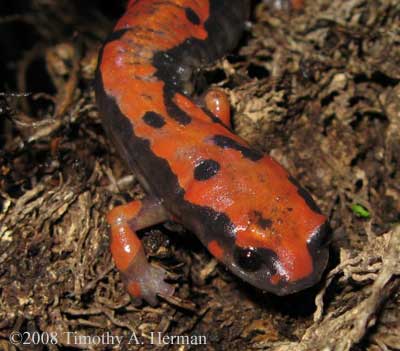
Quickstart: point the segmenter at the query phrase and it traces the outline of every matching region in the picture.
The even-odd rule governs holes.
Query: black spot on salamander
[[[258,223],[261,228],[264,229],[270,228],[272,225],[272,221],[270,219],[260,218],[259,222]]]
[[[179,108],[172,99],[175,95],[175,92],[169,89],[167,85],[164,88],[164,99],[165,105],[167,109],[168,114],[171,118],[175,120],[180,124],[184,126],[185,126],[191,123],[192,119],[187,113]]]
[[[272,224],[273,223],[271,219],[266,219],[268,218],[263,217],[262,213],[258,211],[255,211],[250,214],[250,219],[255,222],[263,229],[267,229],[271,228]]]
[[[195,13],[195,11],[190,8],[186,8],[185,11],[187,19],[193,24],[196,25],[200,25],[200,20],[199,16]]]
[[[212,139],[214,143],[218,146],[222,148],[228,148],[236,150],[241,152],[243,156],[244,157],[253,161],[256,161],[260,160],[263,156],[262,154],[251,149],[238,143],[238,142],[226,136],[222,135],[215,135]]]
[[[303,188],[298,182],[298,181],[291,176],[288,177],[288,178],[290,182],[296,186],[298,194],[301,196],[309,207],[310,209],[319,214],[321,214],[321,211],[308,192],[308,191]]]
[[[202,160],[198,165],[197,164],[194,170],[194,178],[199,181],[202,181],[207,180],[211,178],[217,174],[220,168],[220,164],[217,161],[210,159],[206,160]]]
[[[149,111],[143,116],[143,121],[148,125],[154,128],[158,128],[157,129],[161,128],[165,125],[165,121],[163,117],[155,112]]]
[[[268,229],[272,227],[272,220],[271,220],[268,218],[264,218],[262,214],[260,212],[260,216],[258,217],[257,224],[263,229]]]

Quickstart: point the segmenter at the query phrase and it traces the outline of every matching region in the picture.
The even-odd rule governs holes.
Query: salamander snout
[[[237,246],[233,249],[233,255],[230,267],[232,271],[246,281],[262,290],[272,292],[278,295],[287,295],[307,288],[318,282],[326,266],[328,259],[328,248],[330,232],[329,225],[325,223],[320,225],[310,233],[307,241],[303,242],[289,242],[282,245],[258,246],[241,247]]]

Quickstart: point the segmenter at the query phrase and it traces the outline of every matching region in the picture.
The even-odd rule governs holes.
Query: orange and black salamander
[[[245,0],[130,0],[125,12],[101,50],[96,80],[96,97],[105,128],[113,140],[119,152],[137,176],[148,196],[143,200],[137,200],[113,209],[108,216],[111,235],[111,253],[131,295],[153,304],[157,303],[157,294],[173,295],[174,287],[164,281],[166,271],[148,263],[140,240],[135,231],[166,221],[175,221],[193,232],[216,258],[240,278],[258,288],[280,295],[289,294],[307,288],[319,280],[328,260],[326,217],[321,213],[309,194],[271,157],[253,150],[230,129],[228,100],[220,91],[211,90],[204,99],[204,106],[200,107],[193,99],[193,72],[222,56],[235,47],[243,29],[249,10],[249,3]]]

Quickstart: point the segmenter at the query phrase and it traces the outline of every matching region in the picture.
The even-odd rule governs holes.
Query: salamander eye
[[[255,248],[246,248],[244,249],[240,248],[236,248],[234,253],[235,259],[236,262],[239,267],[246,271],[251,272],[257,271],[261,266],[262,262],[262,259],[260,255]]]

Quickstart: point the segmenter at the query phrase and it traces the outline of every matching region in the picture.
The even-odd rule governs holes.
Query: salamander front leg
[[[229,128],[231,127],[230,104],[229,100],[225,92],[220,89],[216,88],[212,88],[207,91],[203,97],[204,104],[207,109],[224,124]]]
[[[164,281],[166,274],[164,269],[150,265],[145,255],[142,243],[135,232],[138,230],[160,223],[168,219],[162,204],[157,199],[150,198],[139,201],[138,200],[116,207],[109,212],[107,219],[110,226],[111,242],[110,246],[112,255],[115,263],[122,275],[123,279],[127,286],[128,291],[134,298],[145,299],[150,305],[157,305],[157,293],[169,296],[174,293],[174,287]]]

